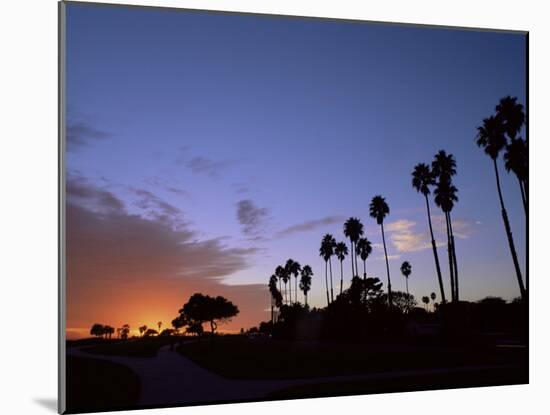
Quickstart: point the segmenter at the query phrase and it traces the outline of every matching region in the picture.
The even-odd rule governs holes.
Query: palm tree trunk
[[[295,277],[295,302],[298,303],[297,296],[298,287],[297,284],[297,274]]]
[[[385,235],[384,231],[383,222],[381,224],[381,229],[383,242],[385,257],[387,273],[388,287],[388,304],[391,308],[392,302],[391,284],[389,266],[387,251],[385,239]]]
[[[406,278],[406,289],[407,297],[409,296],[408,281],[408,277],[404,277]]]
[[[448,246],[447,245],[448,250],[449,270],[450,274],[451,296],[451,300],[452,302],[456,301],[455,293],[454,278],[454,269],[452,253],[452,249],[450,233],[448,213],[444,211],[445,215],[446,223],[447,238]]]
[[[450,230],[453,260],[455,289],[455,293],[456,301],[460,301],[459,298],[459,288],[458,271],[456,255],[456,249],[453,230],[452,227],[451,212],[448,213],[449,221],[449,228]]]
[[[340,290],[340,295],[342,294],[343,288],[343,260],[340,260],[341,266],[341,273]]]
[[[352,279],[355,274],[354,273],[354,267],[355,265],[353,263],[353,242],[350,237],[349,240],[350,251],[351,267],[351,277]]]
[[[328,275],[327,277],[328,272],[328,268],[327,270],[328,264],[328,260],[325,260],[325,276],[326,288],[327,302],[327,306],[330,304],[329,295],[328,280]]]
[[[525,213],[527,216],[528,210],[526,196],[523,182],[518,178],[518,180],[520,187],[521,195]]]
[[[363,302],[366,303],[366,299],[367,291],[366,284],[364,284],[363,298]],[[364,274],[363,281],[366,282],[366,260],[363,260],[364,268]]]
[[[329,261],[330,279],[330,283],[331,289],[330,287],[331,295],[331,302],[334,301],[333,292],[333,280],[332,269],[331,260],[329,257]]]
[[[527,294],[524,285],[519,264],[509,221],[506,210],[504,204],[500,183],[497,163],[495,159],[493,160],[496,178],[497,186],[498,193],[501,206],[501,211],[503,219],[511,253],[513,260],[517,278],[522,300],[526,301],[526,296]]]
[[[305,306],[307,307],[308,304],[307,299],[307,292],[304,292],[304,296]]]
[[[430,232],[431,240],[434,256],[436,268],[437,275],[442,299],[442,303],[446,303],[443,281],[440,266],[437,249],[436,243],[434,237],[431,218],[429,202],[427,194],[425,197],[428,216],[428,220]]]
[[[292,275],[289,275],[289,304],[292,304],[292,293],[291,289],[292,283],[291,277],[292,279]]]

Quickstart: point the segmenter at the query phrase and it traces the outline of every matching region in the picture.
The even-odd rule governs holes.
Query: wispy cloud
[[[257,207],[253,201],[249,199],[239,200],[237,204],[237,219],[242,226],[243,232],[245,235],[252,238],[260,236],[259,234],[262,230],[269,213],[269,209]]]
[[[297,233],[306,232],[320,228],[325,226],[344,222],[345,218],[341,216],[327,216],[323,218],[305,221],[301,223],[293,225],[277,232],[276,235],[278,237],[282,237],[290,235]]]
[[[213,178],[219,177],[226,169],[234,163],[228,160],[213,160],[209,158],[199,156],[193,158],[187,162],[187,166],[191,169],[193,173],[198,174],[203,174]]]
[[[66,136],[67,150],[71,151],[88,146],[91,143],[100,140],[104,140],[112,136],[111,134],[99,129],[84,121],[69,122],[66,128]]]

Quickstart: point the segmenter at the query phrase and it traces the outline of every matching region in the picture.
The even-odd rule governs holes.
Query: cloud
[[[255,205],[253,201],[249,199],[241,200],[237,203],[237,218],[243,229],[243,233],[247,236],[252,237],[258,237],[262,229],[269,212],[267,208],[260,208]]]
[[[229,328],[249,327],[267,316],[262,312],[270,296],[263,284],[241,285],[230,285],[223,283],[229,276],[249,267],[250,258],[258,252],[255,248],[226,246],[223,238],[199,240],[197,233],[186,224],[176,227],[166,218],[129,213],[126,204],[114,194],[98,187],[83,179],[69,178],[68,184],[66,211],[68,328],[88,327],[98,321],[117,326],[127,323],[134,327],[142,323],[151,324],[162,319],[167,326],[184,302],[195,292],[224,296],[237,304],[241,312]],[[156,209],[167,209],[167,214],[171,212],[171,207],[159,205],[156,196],[146,191],[139,191],[141,196]]]
[[[144,211],[148,217],[161,221],[175,225],[181,225],[183,214],[180,209],[164,201],[151,192],[144,189],[140,189],[132,188],[133,192],[138,198],[135,205]]]
[[[66,128],[66,135],[67,151],[73,151],[79,148],[86,147],[91,143],[99,140],[103,140],[111,137],[111,134],[98,129],[87,123],[82,121],[69,123]]]
[[[203,174],[213,178],[219,177],[224,170],[233,163],[227,160],[215,161],[208,158],[199,156],[200,157],[195,157],[190,160],[186,165],[196,174]]]
[[[411,252],[420,251],[432,248],[430,236],[427,226],[418,224],[417,222],[407,219],[401,219],[387,224],[385,228],[389,234],[389,239],[398,252]],[[475,223],[468,219],[455,218],[453,221],[453,231],[456,238],[465,239],[469,238],[472,234]],[[434,236],[437,246],[444,246],[446,242],[446,227],[444,215],[434,215],[432,220],[434,231]]]
[[[319,219],[311,220],[303,222],[299,224],[293,225],[282,230],[277,232],[276,236],[281,237],[287,236],[296,233],[306,232],[320,228],[324,226],[338,223],[342,223],[346,218],[339,216],[329,216]]]

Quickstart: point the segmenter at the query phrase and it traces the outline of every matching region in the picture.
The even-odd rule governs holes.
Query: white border
[[[55,0],[2,1],[0,16],[0,40],[3,60],[0,69],[1,151],[0,174],[3,194],[0,215],[2,295],[0,302],[4,325],[3,329],[0,373],[3,388],[2,413],[49,413],[56,397],[57,295],[57,8]],[[367,412],[421,414],[443,411],[448,414],[495,412],[500,414],[543,413],[547,411],[548,359],[548,299],[550,278],[546,275],[545,248],[549,227],[546,211],[547,161],[549,133],[543,126],[548,117],[549,31],[543,2],[498,0],[448,2],[421,0],[394,0],[382,2],[339,1],[267,0],[123,1],[111,2],[192,8],[429,24],[523,30],[530,31],[530,90],[531,190],[530,272],[531,308],[531,386],[520,386],[365,396],[156,410],[168,414],[228,414],[333,413],[343,410],[350,413]]]

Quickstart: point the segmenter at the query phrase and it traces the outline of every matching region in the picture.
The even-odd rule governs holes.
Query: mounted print
[[[480,29],[73,2],[60,2],[60,412],[73,413],[258,401],[337,396],[528,383],[528,159],[527,32]]]

